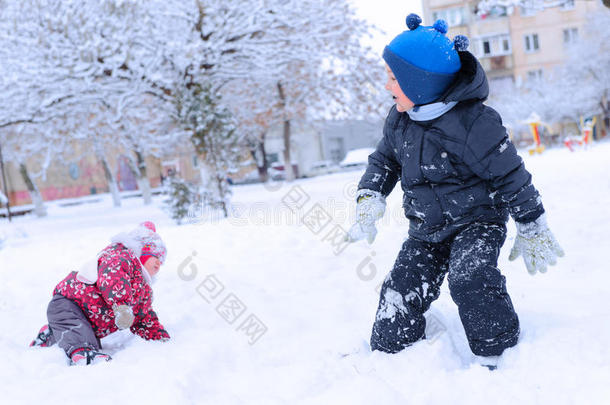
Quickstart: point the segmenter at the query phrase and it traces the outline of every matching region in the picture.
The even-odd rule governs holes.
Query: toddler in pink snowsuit
[[[56,286],[47,310],[48,325],[44,325],[30,346],[49,346],[56,344],[65,351],[72,364],[90,364],[97,361],[112,359],[109,355],[101,352],[100,339],[116,331],[129,328],[131,332],[147,340],[168,340],[170,336],[159,321],[152,307],[153,292],[151,286],[154,279],[166,257],[166,248],[153,223],[146,221],[129,233],[121,233],[112,238],[111,244],[99,253],[94,261],[86,264],[78,271],[73,271]]]

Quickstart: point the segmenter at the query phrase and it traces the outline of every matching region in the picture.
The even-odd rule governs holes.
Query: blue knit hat
[[[421,26],[422,19],[417,14],[410,14],[406,20],[409,29],[396,36],[384,50],[383,57],[395,76],[403,93],[416,105],[428,104],[437,101],[446,89],[450,86],[461,66],[458,51],[465,51],[469,45],[466,36],[459,35],[452,41],[445,36],[448,28],[447,23],[443,20],[437,20],[433,26]]]

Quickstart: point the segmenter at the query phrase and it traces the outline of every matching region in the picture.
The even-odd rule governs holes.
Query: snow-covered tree
[[[175,150],[180,142],[189,141],[182,131],[175,130],[171,116],[163,111],[163,107],[155,97],[147,97],[128,107],[122,107],[123,112],[120,118],[114,122],[115,136],[118,144],[125,150],[129,165],[136,177],[138,187],[142,193],[145,204],[151,204],[152,196],[146,161],[147,156],[161,157],[168,151]]]
[[[106,158],[108,148],[117,145],[126,149],[146,202],[151,201],[144,160],[184,138],[185,127],[173,128],[167,122],[188,122],[189,136],[198,135],[196,148],[204,154],[209,173],[218,181],[213,188],[218,201],[226,201],[226,172],[239,158],[242,145],[256,146],[260,157],[263,137],[272,125],[279,123],[285,127],[286,151],[290,152],[290,124],[295,119],[313,121],[345,114],[360,114],[371,107],[371,91],[383,72],[377,56],[373,56],[359,43],[369,26],[356,19],[346,0],[283,0],[151,0],[144,2],[133,0],[9,0],[0,3],[1,59],[12,63],[0,64],[0,127],[14,134],[16,130],[30,132],[38,124],[65,137],[64,146],[74,141],[89,142],[103,166],[116,205],[120,204],[116,182]],[[200,89],[212,96],[212,103],[201,110]],[[39,155],[31,148],[27,157],[21,149],[19,156],[26,160]],[[240,84],[257,90],[248,94],[240,93]],[[184,105],[186,99],[191,104],[177,115],[175,105]],[[53,138],[46,136],[36,143],[44,150],[44,142]],[[193,120],[194,111],[199,111],[200,117]],[[218,149],[222,153],[206,153]]]
[[[177,115],[182,128],[191,133],[191,140],[195,148],[196,153],[205,159],[200,170],[202,186],[201,195],[202,203],[213,208],[221,209],[224,215],[228,217],[228,200],[230,193],[228,178],[230,170],[236,167],[242,152],[241,139],[236,131],[233,119],[229,111],[218,104],[219,95],[212,93],[210,87],[200,86],[193,86],[189,89],[185,89],[177,101]]]
[[[492,82],[490,105],[499,110],[505,123],[514,128],[522,126],[532,112],[538,114],[544,122],[551,124],[568,122],[579,123],[581,118],[599,114],[603,117],[610,117],[608,102],[610,95],[610,69],[605,68],[610,65],[610,45],[607,40],[610,36],[610,10],[603,10],[589,15],[577,42],[568,49],[569,56],[565,63],[559,66],[541,79],[531,80],[518,87],[511,83],[504,83],[499,86]],[[606,126],[604,121],[601,125]]]
[[[181,178],[171,177],[164,184],[167,197],[164,201],[164,207],[166,211],[168,211],[171,217],[177,224],[181,224],[184,219],[189,214],[189,210],[196,201],[197,193],[194,187]]]
[[[271,105],[267,105],[267,111],[262,111],[255,115],[249,114],[253,111],[247,108],[242,108],[234,109],[234,115],[236,119],[237,130],[246,134],[245,140],[246,146],[249,151],[251,156],[257,167],[260,181],[265,182],[269,180],[267,155],[265,145],[268,132],[273,122],[272,118],[273,112]],[[247,118],[241,118],[240,113],[246,111]]]
[[[268,127],[260,128],[260,118],[269,107],[261,94],[249,93],[249,97],[242,95],[231,97],[235,90],[242,92],[257,86],[261,79],[272,75],[275,66],[273,48],[276,44],[272,35],[278,28],[271,23],[274,19],[273,10],[274,1],[244,0],[219,0],[203,1],[187,1],[172,14],[184,28],[176,37],[184,46],[169,49],[168,55],[175,78],[174,90],[175,104],[180,106],[177,121],[184,123],[191,120],[187,127],[194,131],[192,124],[202,118],[194,118],[195,114],[201,114],[200,103],[207,97],[200,94],[213,95],[213,109],[208,105],[202,110],[211,112],[212,119],[223,123],[218,126],[227,129],[215,133],[233,134],[227,138],[215,136],[203,140],[201,131],[193,132],[196,152],[204,154],[201,178],[211,189],[205,192],[214,201],[222,206],[226,205],[228,186],[226,179],[227,170],[236,164],[241,155],[230,147],[220,149],[225,155],[218,158],[219,154],[208,154],[205,150],[217,148],[228,143],[232,145],[247,143],[260,147],[260,140]],[[235,118],[228,124],[229,109]],[[238,130],[228,129],[238,124]],[[185,111],[190,118],[185,121]],[[233,139],[238,133],[240,139]]]
[[[36,183],[37,179],[45,179],[47,170],[52,161],[64,150],[66,139],[51,126],[18,124],[0,129],[0,142],[3,146],[3,156],[5,161],[13,164],[17,167],[28,190],[35,207],[35,214],[40,217],[47,215],[42,195]],[[31,167],[34,160],[37,164]]]
[[[2,141],[0,138],[0,184],[2,188],[0,191],[0,206],[6,206],[8,219],[11,221],[11,216],[9,199],[4,193],[5,191],[8,195],[6,176],[3,153],[2,152]]]
[[[555,105],[567,112],[572,111],[576,122],[581,115],[599,114],[603,117],[610,118],[610,20],[610,10],[603,9],[598,12],[589,15],[577,42],[569,48],[570,57],[560,72],[560,79],[565,93],[555,101]],[[608,130],[604,123],[601,124]]]
[[[2,67],[5,71],[0,98],[0,110],[0,127],[8,127],[20,124],[49,123],[60,121],[64,124],[72,119],[81,120],[76,131],[71,133],[73,140],[87,138],[92,142],[95,153],[102,163],[116,206],[121,205],[116,182],[108,164],[104,150],[108,144],[123,145],[130,151],[131,162],[146,202],[150,202],[150,188],[146,177],[145,158],[157,143],[152,134],[158,134],[151,128],[160,114],[151,114],[150,101],[142,101],[154,99],[155,107],[165,112],[166,122],[169,118],[171,102],[167,88],[173,79],[162,71],[168,64],[155,40],[163,35],[165,19],[159,19],[153,5],[135,1],[58,1],[26,0],[7,2],[2,10],[3,21],[0,25],[5,33],[1,53],[12,63]],[[98,138],[102,132],[106,133],[103,139]],[[89,133],[82,133],[85,127]]]
[[[3,90],[0,100],[2,107],[0,115],[0,126],[22,123],[47,122],[54,118],[62,117],[79,109],[87,109],[89,102],[117,95],[127,97],[139,88],[131,82],[142,73],[126,67],[134,58],[140,64],[147,62],[145,47],[137,46],[138,30],[144,24],[133,24],[141,16],[136,12],[141,9],[129,2],[107,1],[93,1],[25,0],[5,2],[0,25],[3,33],[3,46],[1,52],[4,60],[10,60],[11,64],[2,64]]]
[[[90,149],[102,167],[107,184],[115,207],[121,207],[121,198],[115,171],[112,168],[108,160],[108,156],[112,153],[114,153],[114,149],[118,143],[118,135],[114,127],[113,114],[109,113],[110,106],[102,101],[101,103],[90,103],[88,114],[74,114],[70,115],[71,120],[65,120],[64,124],[72,142],[82,145],[86,149]],[[71,154],[70,148],[66,153]],[[73,143],[69,146],[76,146]]]
[[[284,157],[286,176],[289,181],[294,177],[291,164],[290,147],[292,121],[313,121],[352,115],[360,115],[373,109],[371,91],[376,86],[383,86],[381,59],[362,45],[361,39],[368,31],[369,25],[356,17],[346,0],[321,1],[317,0],[288,0],[281,2],[275,2],[269,12],[272,17],[269,28],[261,37],[267,40],[269,52],[273,53],[266,75],[257,75],[257,98],[266,101],[264,107],[271,110],[270,116],[275,123],[281,125],[284,142]],[[229,97],[245,97],[243,92],[231,91]],[[227,104],[241,106],[251,104],[231,102]],[[254,109],[255,114],[262,113]]]

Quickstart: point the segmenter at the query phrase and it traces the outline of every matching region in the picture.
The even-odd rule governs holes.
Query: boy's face
[[[392,95],[397,107],[397,111],[404,112],[409,110],[414,107],[414,103],[404,94],[399,85],[394,75],[387,64],[385,66],[388,77],[385,87]]]
[[[148,259],[144,265],[144,266],[146,270],[152,278],[154,276],[159,272],[161,264],[160,260],[156,257],[153,256]]]

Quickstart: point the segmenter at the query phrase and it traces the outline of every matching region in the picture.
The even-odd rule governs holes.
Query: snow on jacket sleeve
[[[145,316],[135,320],[137,321],[130,328],[131,332],[141,337],[146,340],[156,340],[169,339],[170,337],[168,333],[160,322],[155,312],[152,309],[147,312]]]
[[[489,107],[485,107],[484,111],[476,118],[469,132],[464,148],[464,162],[480,177],[488,181],[494,193],[498,192],[500,200],[508,205],[510,214],[516,222],[531,222],[540,216],[544,211],[540,196],[531,182],[531,174],[526,170],[522,160],[509,138],[506,130],[503,126],[499,114]]]
[[[126,305],[133,306],[133,294],[130,275],[132,271],[133,264],[119,253],[112,252],[107,255],[102,256],[99,264],[97,285],[103,298],[111,308],[114,305]]]
[[[396,153],[391,143],[392,130],[395,125],[396,117],[395,105],[391,110],[385,122],[383,131],[384,135],[378,144],[375,151],[368,157],[368,166],[358,185],[358,189],[367,189],[379,192],[384,196],[389,195],[395,186],[401,174],[401,166],[396,157]]]

